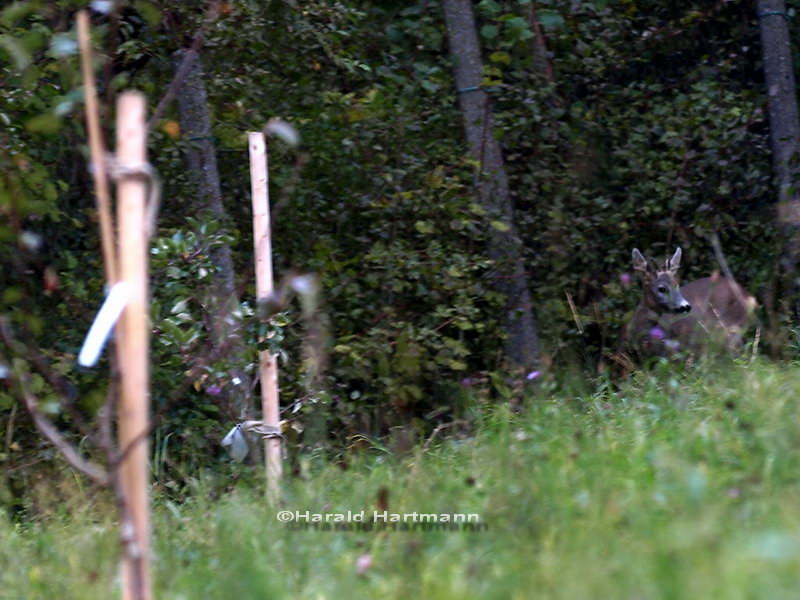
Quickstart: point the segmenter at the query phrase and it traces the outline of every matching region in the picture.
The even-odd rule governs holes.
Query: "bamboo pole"
[[[267,151],[263,132],[250,132],[249,137],[249,146],[253,218],[256,282],[256,299],[264,298],[272,294],[274,286],[271,247],[270,213],[268,187]],[[260,352],[260,376],[262,395],[262,424],[268,426],[279,427],[279,401],[277,357],[267,350]],[[281,441],[278,437],[264,440],[268,498],[274,503],[279,499],[280,491],[279,483],[282,472]]]
[[[119,249],[119,279],[131,285],[131,297],[118,324],[117,338],[119,351],[120,393],[118,433],[120,452],[125,453],[131,444],[135,443],[119,466],[120,483],[131,518],[137,556],[127,556],[122,565],[124,600],[152,600],[149,568],[150,546],[149,483],[147,430],[149,407],[149,375],[148,354],[149,332],[148,303],[148,242],[145,224],[147,185],[145,178],[134,173],[141,170],[146,160],[145,96],[138,92],[126,92],[120,96],[117,107],[117,160],[122,176],[118,182],[117,214]]]
[[[110,289],[117,280],[117,271],[114,243],[113,221],[111,211],[110,189],[105,161],[105,148],[100,123],[99,112],[93,66],[89,16],[85,10],[80,10],[77,15],[78,36],[84,87],[86,121],[90,148],[91,172],[94,182],[106,282]]]

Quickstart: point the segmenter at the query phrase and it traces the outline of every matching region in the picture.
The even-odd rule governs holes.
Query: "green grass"
[[[502,407],[484,408],[471,438],[439,442],[398,459],[376,449],[353,457],[347,471],[309,458],[301,478],[288,479],[283,508],[315,512],[373,511],[379,488],[386,487],[390,512],[478,513],[489,529],[475,532],[387,531],[382,532],[294,530],[279,522],[258,491],[241,488],[212,501],[209,485],[199,481],[191,499],[180,505],[158,502],[154,513],[156,597],[172,599],[363,598],[406,598],[711,599],[759,599],[796,598],[800,583],[800,369],[756,364],[729,371],[706,371],[681,378],[639,376],[616,392],[606,391],[580,397],[542,395],[517,416]],[[87,500],[65,512],[21,526],[0,517],[0,598],[111,598],[117,589],[117,548],[111,511]],[[364,575],[357,574],[356,561],[368,553],[373,563]]]

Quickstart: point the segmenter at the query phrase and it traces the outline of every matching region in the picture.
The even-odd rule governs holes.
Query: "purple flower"
[[[541,372],[537,370],[529,373],[526,377],[527,380],[534,380],[540,376]]]
[[[368,553],[362,555],[357,558],[355,566],[355,570],[357,575],[361,576],[365,576],[373,564],[372,556]]]
[[[217,385],[211,385],[206,388],[206,393],[213,396],[218,396],[222,391],[221,387]]]
[[[680,343],[678,340],[670,339],[669,339],[664,342],[665,347],[670,350],[673,351],[678,351],[680,348]]]
[[[628,273],[621,273],[619,276],[620,283],[624,286],[627,286],[631,284],[632,279],[630,274]]]
[[[650,337],[656,340],[663,340],[666,336],[666,332],[660,327],[657,326],[650,329],[649,333]]]
[[[469,377],[466,377],[461,380],[461,385],[465,387],[469,387],[473,384],[473,380]]]

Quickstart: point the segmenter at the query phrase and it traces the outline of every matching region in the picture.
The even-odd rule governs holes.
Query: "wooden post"
[[[273,292],[273,276],[271,246],[270,215],[268,185],[267,151],[263,132],[251,132],[248,139],[249,147],[252,197],[256,280],[256,299],[265,298]],[[262,394],[262,423],[267,426],[280,427],[277,357],[268,351],[261,351],[260,356],[260,378]],[[279,438],[265,439],[265,459],[268,497],[274,504],[279,499],[280,491],[279,482],[282,471],[282,443]]]
[[[147,189],[146,177],[136,174],[146,162],[146,128],[145,123],[146,103],[144,95],[138,92],[126,92],[120,96],[117,107],[117,160],[121,175],[117,185],[119,280],[131,285],[131,298],[117,325],[117,340],[119,352],[120,398],[118,413],[119,452],[128,454],[120,465],[119,477],[124,499],[132,522],[136,557],[127,556],[122,565],[123,583],[123,600],[152,600],[149,568],[150,548],[149,481],[147,430],[149,415],[149,376],[148,353],[149,336],[148,267],[148,241],[145,221]]]
[[[84,88],[86,120],[90,148],[91,172],[94,182],[101,237],[101,244],[106,280],[109,289],[117,280],[114,238],[109,185],[105,160],[105,150],[100,121],[93,67],[89,16],[85,10],[80,10],[77,16],[78,36],[80,48]]]

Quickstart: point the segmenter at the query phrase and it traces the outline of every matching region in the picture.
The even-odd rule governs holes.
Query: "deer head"
[[[681,248],[678,247],[672,257],[666,260],[664,269],[660,270],[653,261],[648,261],[636,247],[632,253],[633,265],[635,270],[641,273],[643,284],[643,301],[646,307],[658,314],[671,313],[676,314],[687,313],[691,311],[691,306],[681,293],[677,272],[679,268],[682,254]]]

